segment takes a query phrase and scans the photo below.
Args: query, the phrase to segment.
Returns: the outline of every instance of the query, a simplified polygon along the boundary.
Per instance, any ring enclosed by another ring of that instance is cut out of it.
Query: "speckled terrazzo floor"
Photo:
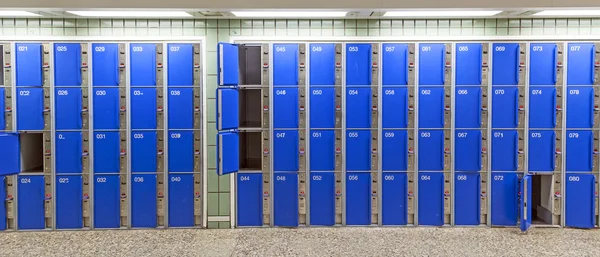
[[[182,229],[160,230],[84,231],[38,232],[24,232],[0,233],[0,256],[109,256],[113,257],[156,256],[400,256],[532,256],[536,255],[551,256],[600,256],[600,230],[585,230],[537,228],[524,235],[516,229],[486,228],[322,228],[274,229],[254,229],[186,230]]]

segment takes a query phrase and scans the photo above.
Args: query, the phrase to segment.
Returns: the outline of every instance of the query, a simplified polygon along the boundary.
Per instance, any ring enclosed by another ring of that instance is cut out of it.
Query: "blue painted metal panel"
[[[364,172],[353,172],[351,173],[346,173],[346,225],[371,225],[371,174]]]
[[[458,87],[457,85],[455,93],[455,128],[477,128],[481,127],[482,105],[482,96],[481,87]],[[487,104],[484,105],[487,107]]]
[[[446,67],[445,55],[446,53],[445,44],[441,43],[434,43],[432,44],[419,44],[419,85],[444,85],[445,81],[445,65]]]
[[[419,225],[434,226],[440,226],[444,224],[444,177],[442,172],[419,172],[418,189],[419,193],[418,202],[418,219]]]
[[[399,43],[386,43],[382,45],[383,50],[382,55],[382,83],[384,86],[389,85],[408,85],[408,65],[409,67],[408,58],[408,45]]]
[[[120,97],[119,88],[95,88],[93,98],[93,115],[94,129],[120,129],[119,115],[120,117],[120,103],[119,101]]]
[[[383,90],[384,93],[382,97],[382,122],[383,128],[407,128],[408,119],[408,93],[406,87],[400,88],[384,87]],[[410,108],[415,108],[411,106]]]
[[[419,130],[419,136],[418,145],[419,153],[424,153],[418,155],[418,162],[420,171],[440,171],[444,170],[444,131],[440,130]]]
[[[155,88],[131,88],[131,115],[131,129],[157,129],[157,93]]]
[[[298,173],[277,173],[275,175],[273,200],[274,220],[274,226],[297,227],[299,222],[298,219],[298,199],[299,193],[304,194],[303,192],[298,192]]]
[[[121,195],[120,188],[120,175],[104,175],[100,176],[96,175],[94,179],[94,228],[118,228],[121,226],[120,221],[120,199]]]
[[[492,46],[493,61],[492,65],[492,85],[519,85],[520,53],[520,45],[517,43],[494,43]]]
[[[516,87],[493,87],[492,102],[492,128],[515,128],[518,126],[519,100],[519,89]]]
[[[444,88],[440,87],[421,87],[419,90],[419,128],[444,128],[444,114],[445,102],[444,104],[445,93]]]
[[[217,94],[216,98],[217,112],[216,117],[218,117],[216,121],[217,130],[224,130],[237,129],[239,126],[239,92],[237,88],[217,88]],[[178,126],[192,126],[193,120],[193,115],[191,112],[185,116],[188,117],[189,114],[189,121],[184,124]],[[191,109],[192,103],[190,100],[189,106]],[[181,105],[180,107],[182,110],[185,106]],[[175,125],[176,120],[173,120],[173,124]],[[170,90],[173,92],[177,92],[177,90]],[[171,123],[171,119],[169,118],[169,119]]]
[[[17,88],[17,130],[44,130],[44,93],[42,88]]]
[[[120,65],[119,60],[119,45],[116,43],[94,43],[92,46],[92,62],[93,86],[118,86],[120,81],[119,74],[119,69]]]
[[[263,222],[263,205],[262,174],[258,173],[251,173],[245,174],[237,173],[237,225],[241,227],[246,226],[262,226]]]
[[[593,146],[594,142],[593,137],[593,132],[589,130],[582,130],[578,131],[572,130],[567,130],[566,149],[566,171],[571,172],[575,171],[588,172],[592,171],[593,167],[593,156],[594,150]]]
[[[132,193],[131,202],[132,221],[131,226],[135,228],[139,227],[154,228],[157,226],[157,182],[156,184],[157,176],[158,175],[150,174],[139,175],[132,175],[131,188]]]
[[[455,217],[455,225],[480,225],[480,174],[478,173],[457,172],[455,175],[455,182],[454,186],[455,190],[455,199],[454,203]]]
[[[20,161],[21,163],[20,154],[20,150],[19,135],[16,133],[0,133],[0,145],[3,147],[0,147],[0,163],[3,163],[0,166],[0,176],[18,174],[20,171]]]
[[[298,44],[273,44],[274,53],[273,56],[273,86],[298,86],[298,76],[299,64],[298,59],[299,53],[298,48]]]
[[[169,131],[168,148],[169,153],[168,158],[168,172],[193,172],[194,168],[194,139],[192,131]]]
[[[382,191],[382,225],[407,225],[407,173],[383,172]]]
[[[0,88],[0,131],[1,131],[5,130],[6,126],[5,115],[6,110],[5,107],[5,90],[4,88]]]
[[[371,44],[346,44],[346,85],[371,85],[372,73],[372,56],[371,54],[372,50]]]
[[[83,227],[83,209],[82,205],[83,191],[82,176],[57,176],[56,181],[56,229],[78,229]]]
[[[168,219],[169,219],[168,223],[170,227],[194,227],[194,203],[195,199],[194,188],[194,175],[190,174],[169,174],[169,185],[168,202],[169,200],[168,210],[169,214]]]
[[[566,122],[567,128],[592,128],[594,125],[594,97],[595,91],[593,87],[585,87],[569,87],[567,97]]]
[[[310,176],[310,225],[315,226],[331,226],[335,225],[335,198],[336,194],[335,187],[335,174],[332,172],[313,172]]]
[[[371,128],[372,116],[372,90],[369,86],[369,88],[347,88],[346,97],[346,128]]]
[[[15,43],[16,53],[16,86],[37,86],[39,87],[43,85],[43,66],[47,66],[49,64],[43,64],[43,49],[41,43]]]
[[[335,168],[335,154],[336,150],[335,145],[335,131],[331,130],[312,130],[310,140],[310,167],[311,171],[333,171]]]
[[[529,128],[554,128],[556,124],[556,89],[553,87],[537,87],[533,86],[529,88],[530,92],[529,99]]]
[[[0,231],[3,231],[7,229],[6,214],[6,208],[5,204],[0,204]],[[5,181],[5,177],[4,176],[0,176],[0,201],[4,202],[7,198],[6,190],[6,186],[4,182]]]
[[[56,132],[56,174],[68,174],[70,173],[79,174],[83,172],[82,157],[83,153],[82,146],[83,141],[81,132]]]
[[[55,88],[55,104],[56,130],[78,130],[82,128],[82,92],[81,88]]]
[[[383,130],[382,151],[382,171],[403,171],[407,170],[408,160],[408,145],[407,143],[408,139],[406,130]]]
[[[218,49],[217,49],[219,58],[217,58],[218,75],[217,77],[218,81],[218,85],[222,86],[225,85],[238,85],[239,81],[239,53],[238,46],[233,44],[223,43],[218,43]],[[191,53],[189,57],[189,62],[193,64],[193,56]],[[183,58],[183,56],[180,56],[182,62],[185,59],[187,62],[188,57]],[[193,50],[190,44],[190,49],[192,54]],[[192,81],[192,74],[190,74],[190,81]],[[173,74],[176,75],[182,75],[180,74]]]
[[[367,171],[371,170],[371,131],[367,130],[347,130],[346,141],[346,171]]]
[[[530,130],[529,133],[528,170],[531,172],[553,172],[555,168],[555,163],[556,135],[554,131],[546,131],[548,130],[540,131]]]
[[[556,81],[556,73],[557,59],[558,51],[556,43],[530,43],[530,58],[529,62],[530,72],[530,80],[529,85],[555,85]]]
[[[45,197],[44,184],[45,186],[44,176],[34,176],[20,175],[18,178],[18,196],[17,200],[18,212],[18,229],[45,229],[45,216],[44,218],[45,210],[44,205]]]
[[[120,172],[120,136],[119,132],[94,132],[94,173],[116,173]]]
[[[311,128],[335,128],[335,113],[336,109],[335,100],[336,97],[335,92],[335,88],[323,88],[311,87],[310,106],[310,110],[319,110],[310,112],[310,124]]]
[[[455,171],[480,171],[482,167],[481,159],[482,149],[482,136],[480,130],[456,130],[455,139]]]
[[[456,43],[456,74],[455,81],[456,85],[481,85],[482,79],[482,55],[483,55],[481,43]]]
[[[151,131],[133,131],[131,137],[131,172],[157,172],[157,132]]]
[[[298,131],[294,130],[275,130],[274,133],[275,136],[273,146],[274,172],[286,171],[298,171],[299,167],[299,138]]]
[[[492,171],[516,171],[518,167],[518,132],[513,130],[492,130],[492,140],[491,144],[492,148],[491,152],[492,166]]]
[[[335,85],[335,70],[336,66],[335,59],[336,52],[335,48],[335,44],[327,43],[311,43],[310,46],[310,81],[310,85],[324,86],[325,85]]]
[[[223,175],[233,173],[239,171],[239,166],[240,162],[239,155],[239,136],[237,132],[219,132],[217,135],[217,139],[216,148],[218,149],[217,164],[217,175]]]
[[[525,175],[522,180],[520,184],[520,190],[521,194],[520,201],[520,211],[525,214],[520,215],[520,227],[521,231],[527,231],[530,227],[532,223],[532,207],[533,203],[532,198],[532,180],[531,175]]]
[[[569,67],[567,71],[567,85],[593,85],[594,83],[595,69],[594,65],[595,59],[595,53],[596,51],[594,43],[568,43],[568,51],[567,60]]]
[[[81,54],[81,44],[77,43],[54,43],[54,86],[80,86],[82,83],[82,72],[81,68],[87,66],[87,63],[82,65]]]
[[[565,208],[566,209],[565,216],[566,226],[578,228],[594,228],[595,223],[595,176],[591,174],[567,174]]]
[[[299,92],[298,88],[278,88],[274,90],[273,105],[273,126],[275,129],[284,128],[298,128],[299,124],[299,106],[298,104]]]
[[[492,191],[490,195],[491,199],[491,217],[493,226],[515,226],[517,223],[517,217],[518,181],[517,173],[501,172],[493,172],[492,175],[491,187]]]
[[[156,58],[156,44],[152,43],[131,43],[130,46],[130,86],[156,86],[156,69],[157,65]]]
[[[168,125],[169,129],[193,129],[194,104],[193,103],[193,88],[169,88],[168,103]]]

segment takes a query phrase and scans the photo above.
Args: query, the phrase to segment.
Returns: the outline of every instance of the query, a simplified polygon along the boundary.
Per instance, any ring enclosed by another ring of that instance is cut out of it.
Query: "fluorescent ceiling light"
[[[192,15],[186,12],[182,11],[67,11],[67,12],[78,16],[95,17],[191,17]]]
[[[408,11],[391,11],[387,12],[382,16],[391,17],[473,17],[488,16],[492,16],[502,12],[500,11],[458,11],[444,10],[434,11],[436,10],[430,11],[412,11],[406,10]]]
[[[231,11],[232,14],[238,17],[345,17],[348,12],[334,11]]]
[[[0,10],[0,16],[10,16],[8,17],[16,16],[14,17],[19,16],[21,17],[26,16],[42,16],[40,15],[35,13],[24,11],[14,11]]]
[[[532,14],[535,16],[600,16],[600,10],[547,10]]]

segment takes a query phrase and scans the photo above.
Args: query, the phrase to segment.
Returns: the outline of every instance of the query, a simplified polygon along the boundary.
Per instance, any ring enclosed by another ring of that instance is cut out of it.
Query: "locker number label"
[[[143,96],[143,92],[140,90],[134,90],[133,93],[134,96]]]
[[[276,133],[276,138],[285,138],[286,134],[287,133],[282,132],[280,133]]]
[[[358,181],[359,179],[358,175],[349,175],[348,178],[348,180],[353,181]]]
[[[60,140],[64,140],[65,138],[66,137],[62,134],[58,134],[58,139]]]
[[[396,135],[395,134],[394,132],[385,132],[384,135],[384,137],[388,138],[392,138]]]
[[[240,181],[250,181],[250,176],[240,176]]]
[[[568,181],[575,182],[576,182],[580,181],[580,177],[578,176],[569,176]]]
[[[431,180],[431,176],[429,175],[422,175],[421,174],[420,179],[424,181],[428,181]]]
[[[385,90],[384,93],[386,95],[395,95],[395,90]]]
[[[176,177],[171,177],[171,182],[180,182],[181,181],[181,177],[175,176]]]
[[[106,50],[104,46],[96,46],[94,49],[95,52],[105,52],[105,50]]]
[[[542,90],[532,90],[532,94],[535,95],[542,95]]]
[[[59,178],[58,181],[60,183],[65,184],[69,183],[69,178]]]
[[[105,183],[107,182],[107,178],[105,177],[97,177],[96,180],[97,183]]]
[[[19,93],[20,96],[30,96],[30,91],[28,90],[21,90]]]
[[[543,51],[543,47],[540,45],[536,45],[532,46],[532,51]]]
[[[580,51],[581,47],[582,46],[570,46],[570,51]]]
[[[96,139],[105,139],[106,138],[106,134],[100,133],[98,134],[96,134]]]
[[[538,132],[533,132],[532,134],[531,132],[531,137],[534,138],[542,138],[542,134]]]
[[[426,52],[432,51],[431,50],[431,46],[422,46],[421,49],[421,51]]]
[[[421,90],[421,94],[424,95],[431,95],[431,90]]]
[[[286,52],[286,47],[280,46],[282,47],[276,47],[276,52]]]
[[[286,177],[284,176],[276,176],[276,180],[279,181],[286,181]]]
[[[468,94],[468,90],[464,89],[460,90],[459,90],[456,92],[460,95],[467,95]]]
[[[348,137],[353,138],[358,138],[359,136],[358,132],[349,132],[348,135]]]
[[[350,95],[359,95],[359,91],[357,90],[349,90],[348,93]]]
[[[139,183],[144,182],[144,178],[142,177],[134,177],[134,182]]]
[[[137,47],[132,47],[132,51],[135,52],[143,52],[143,47],[139,46]]]
[[[314,95],[322,95],[322,90],[313,90],[312,93]]]
[[[322,136],[321,132],[313,132],[312,135],[313,138],[318,138],[322,137]]]
[[[494,94],[497,95],[503,95],[505,94],[505,90],[503,89],[496,89],[495,91],[494,89]]]
[[[286,95],[287,91],[285,90],[276,90],[276,95]]]
[[[26,46],[18,46],[18,51],[21,52],[28,51],[28,47]]]
[[[579,138],[579,133],[569,133],[568,136],[570,138]]]
[[[313,181],[322,181],[322,176],[320,175],[313,175],[312,178]]]
[[[348,49],[349,52],[358,52],[359,48],[356,46],[349,46]]]
[[[104,96],[106,95],[106,91],[104,90],[96,90],[96,95],[99,96]]]
[[[169,49],[170,52],[178,52],[180,49],[180,47],[178,46],[171,46]]]
[[[580,91],[576,89],[574,90],[569,90],[569,94],[572,95],[579,95],[580,93]]]
[[[170,93],[170,95],[174,96],[178,96],[181,95],[181,91],[179,90],[171,90]]]
[[[504,180],[504,176],[500,175],[496,175],[492,178],[496,181],[502,181]]]
[[[469,50],[468,46],[459,46],[458,49],[459,52],[465,52],[469,51]]]
[[[465,181],[467,180],[467,176],[465,175],[458,175],[457,178],[457,180],[461,181]]]
[[[504,46],[496,46],[495,49],[496,52],[502,52],[506,50],[506,47]]]
[[[503,138],[504,136],[503,132],[494,132],[494,137],[497,138]]]
[[[68,50],[67,47],[68,46],[57,46],[56,49],[57,52],[66,52]]]
[[[461,133],[457,133],[457,136],[460,138],[466,138],[468,134],[467,132],[459,132]]]
[[[171,138],[176,139],[181,138],[181,134],[179,133],[172,133],[171,136]]]
[[[395,51],[395,47],[393,46],[386,46],[385,48],[385,52],[393,52]]]
[[[142,139],[144,138],[144,134],[140,133],[137,133],[133,135],[134,139]]]
[[[320,52],[322,51],[322,47],[320,46],[313,46],[312,48],[312,52]]]
[[[427,138],[431,137],[431,133],[429,132],[421,132],[421,137],[426,138]]]
[[[68,90],[58,90],[57,93],[58,96],[67,96],[68,94]]]
[[[20,183],[25,184],[31,183],[31,179],[29,178],[21,178],[20,181]]]
[[[393,181],[395,180],[395,176],[393,175],[385,175],[384,178],[385,181]]]

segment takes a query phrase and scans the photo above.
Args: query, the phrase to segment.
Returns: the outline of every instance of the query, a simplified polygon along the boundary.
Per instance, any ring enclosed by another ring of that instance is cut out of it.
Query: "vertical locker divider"
[[[487,86],[487,102],[486,104],[488,109],[487,116],[487,137],[488,141],[487,148],[487,164],[486,171],[487,169],[486,188],[486,207],[487,218],[486,223],[488,228],[491,228],[492,224],[491,219],[492,214],[491,209],[491,194],[492,172],[492,140],[492,112],[493,114],[492,105],[492,95],[493,91],[492,87],[493,75],[492,69],[493,61],[493,52],[492,46],[494,45],[490,42],[486,42],[483,44],[487,44],[488,53],[487,56],[488,57],[487,64]]]
[[[377,225],[382,227],[383,223],[383,166],[383,161],[382,163],[383,155],[383,119],[382,115],[383,111],[383,68],[379,68],[377,76],[377,92],[378,100],[377,104],[378,108],[377,123],[378,124],[377,131],[378,145],[377,143],[378,155],[377,165],[378,169],[374,171],[378,172],[377,173],[377,190],[378,194],[377,196],[378,216]],[[384,52],[383,45],[380,41],[378,44],[378,52],[379,54],[377,62],[379,67],[383,67],[383,50]]]
[[[271,154],[269,168],[270,166],[269,177],[270,182],[269,184],[270,188],[269,189],[269,215],[270,219],[269,224],[270,227],[274,227],[275,221],[274,201],[275,195],[275,183],[276,179],[274,171],[274,126],[274,95],[273,97],[274,88],[273,84],[274,78],[273,65],[274,67],[274,49],[273,44],[271,41],[268,45],[269,51],[269,83],[268,87],[269,95],[269,140],[269,150]],[[262,90],[264,90],[264,85],[262,85]]]
[[[95,229],[95,207],[95,197],[94,193],[95,181],[94,158],[95,153],[94,152],[94,119],[93,96],[94,92],[93,83],[93,71],[92,42],[87,42],[88,62],[88,79],[87,83],[88,91],[88,133],[89,137],[88,142],[89,147],[88,151],[89,179],[89,201],[90,223],[90,229]]]
[[[450,161],[451,165],[450,170],[450,192],[453,192],[450,196],[450,225],[455,227],[455,204],[456,200],[455,177],[455,168],[456,148],[455,137],[456,125],[455,118],[456,99],[455,95],[456,87],[456,53],[457,51],[456,46],[455,42],[451,44],[451,53],[452,57],[451,64],[452,69],[451,72],[450,92],[451,100],[450,123],[451,121],[450,130],[450,137],[451,153],[452,153]]]
[[[305,46],[305,58],[304,62],[305,68],[305,86],[304,84],[305,92],[305,124],[304,128],[305,134],[305,185],[306,188],[305,193],[305,226],[309,227],[311,226],[310,217],[311,210],[310,206],[311,192],[311,182],[312,174],[310,164],[310,154],[311,156],[310,147],[311,138],[310,119],[310,97],[312,90],[311,91],[312,86],[310,80],[310,74],[311,52],[312,45],[308,42],[302,42]],[[303,127],[298,127],[301,129]]]
[[[163,83],[162,87],[163,93],[163,142],[164,147],[163,156],[163,178],[164,184],[163,184],[165,196],[163,198],[163,213],[164,221],[163,228],[169,228],[169,181],[170,183],[169,174],[169,150],[169,141],[168,110],[167,110],[169,102],[168,101],[170,92],[168,88],[169,82],[168,80],[169,58],[170,51],[167,42],[162,43],[163,47],[163,56]],[[206,191],[205,193],[205,197],[204,201],[206,201]]]
[[[340,111],[341,109],[340,118],[342,119],[341,128],[341,152],[341,168],[342,193],[341,191],[342,198],[341,202],[342,208],[342,227],[347,225],[346,218],[347,220],[346,205],[347,197],[346,188],[346,178],[347,174],[346,167],[346,137],[347,133],[346,124],[346,71],[346,47],[347,43],[343,41],[341,48],[342,55],[341,62],[341,73],[342,79],[340,87],[341,102],[342,100]]]
[[[51,175],[52,186],[51,187],[52,205],[53,207],[51,212],[52,220],[52,226],[53,230],[56,230],[57,218],[57,193],[56,195],[57,190],[56,186],[57,182],[56,167],[56,158],[57,154],[56,149],[56,119],[55,96],[55,78],[54,73],[56,66],[54,59],[55,59],[54,52],[55,51],[54,44],[56,43],[49,43],[49,47],[50,49],[49,53],[50,59],[49,63],[53,63],[49,67],[49,72],[50,78],[48,79],[49,83],[50,91],[50,108],[52,111],[50,120],[51,126],[50,136],[51,134],[51,164],[52,168]]]
[[[561,211],[560,209],[561,216],[560,223],[561,227],[566,227],[566,198],[567,194],[566,189],[566,172],[566,165],[567,147],[566,143],[567,139],[567,114],[568,80],[568,51],[569,51],[567,42],[556,43],[558,44],[562,44],[563,54],[563,58],[562,63],[563,67],[562,82],[561,87],[562,85],[562,102],[560,103],[563,109],[561,117],[562,131],[561,140],[561,149],[563,149],[563,153],[561,156],[562,160],[561,161],[562,166],[560,168],[561,172],[560,176],[561,186]],[[592,132],[592,144],[593,142],[593,130]]]
[[[203,119],[200,122],[200,127],[202,134],[202,149],[201,153],[203,157],[202,162],[202,185],[201,183],[202,191],[202,227],[207,228],[208,217],[207,206],[207,199],[208,191],[207,187],[208,179],[208,160],[207,131],[204,117],[207,117],[206,95],[206,77],[204,74],[204,69],[206,67],[206,59],[203,54],[206,53],[206,48],[204,38],[200,39],[200,40],[200,56],[202,65],[200,69],[200,82],[202,94],[200,100],[201,100],[202,114]],[[230,183],[230,227],[233,228],[234,220],[233,210],[235,210],[234,206],[235,190],[234,183]],[[166,175],[167,174],[166,169],[167,165],[163,167]],[[168,180],[164,180],[164,185],[168,184]],[[231,175],[231,180],[234,180],[235,175]],[[166,132],[166,122],[163,128]],[[165,225],[168,223],[165,215]],[[163,51],[166,51],[167,47],[163,47]],[[164,80],[163,85],[166,85],[166,80]],[[166,70],[162,73],[166,75]],[[166,189],[165,187],[165,192],[169,192]],[[165,208],[165,214],[167,213]]]
[[[414,76],[414,111],[413,116],[414,124],[413,135],[414,149],[413,162],[414,170],[412,171],[414,175],[413,180],[414,191],[413,192],[414,196],[413,200],[414,211],[413,226],[419,226],[419,182],[419,173],[418,175],[419,167],[419,126],[419,109],[418,107],[420,103],[419,101],[420,91],[420,51],[421,43],[415,42],[414,59],[414,65],[415,69]]]
[[[127,183],[126,187],[127,197],[126,201],[127,203],[127,222],[126,227],[131,229],[132,225],[132,183],[131,160],[132,156],[131,152],[132,148],[131,143],[131,112],[132,108],[131,103],[131,60],[131,50],[130,52],[131,43],[127,42],[124,47],[126,55],[125,56],[127,64],[125,68],[126,70],[125,84],[126,104],[126,108],[127,112],[126,117],[126,128],[120,128],[120,130],[125,129],[125,132],[127,152],[126,160],[127,164],[127,170],[125,171],[120,170],[119,173],[126,172],[126,179]]]
[[[13,116],[12,114],[12,132],[17,132],[17,118],[18,109],[16,108],[17,104],[16,97],[16,65],[16,50],[15,52],[16,42],[10,43],[11,53],[11,88],[13,95],[11,102]],[[13,189],[12,193],[13,197],[13,216],[14,226],[13,230],[18,230],[18,197],[18,174],[14,174],[16,175],[12,175],[13,185]]]

